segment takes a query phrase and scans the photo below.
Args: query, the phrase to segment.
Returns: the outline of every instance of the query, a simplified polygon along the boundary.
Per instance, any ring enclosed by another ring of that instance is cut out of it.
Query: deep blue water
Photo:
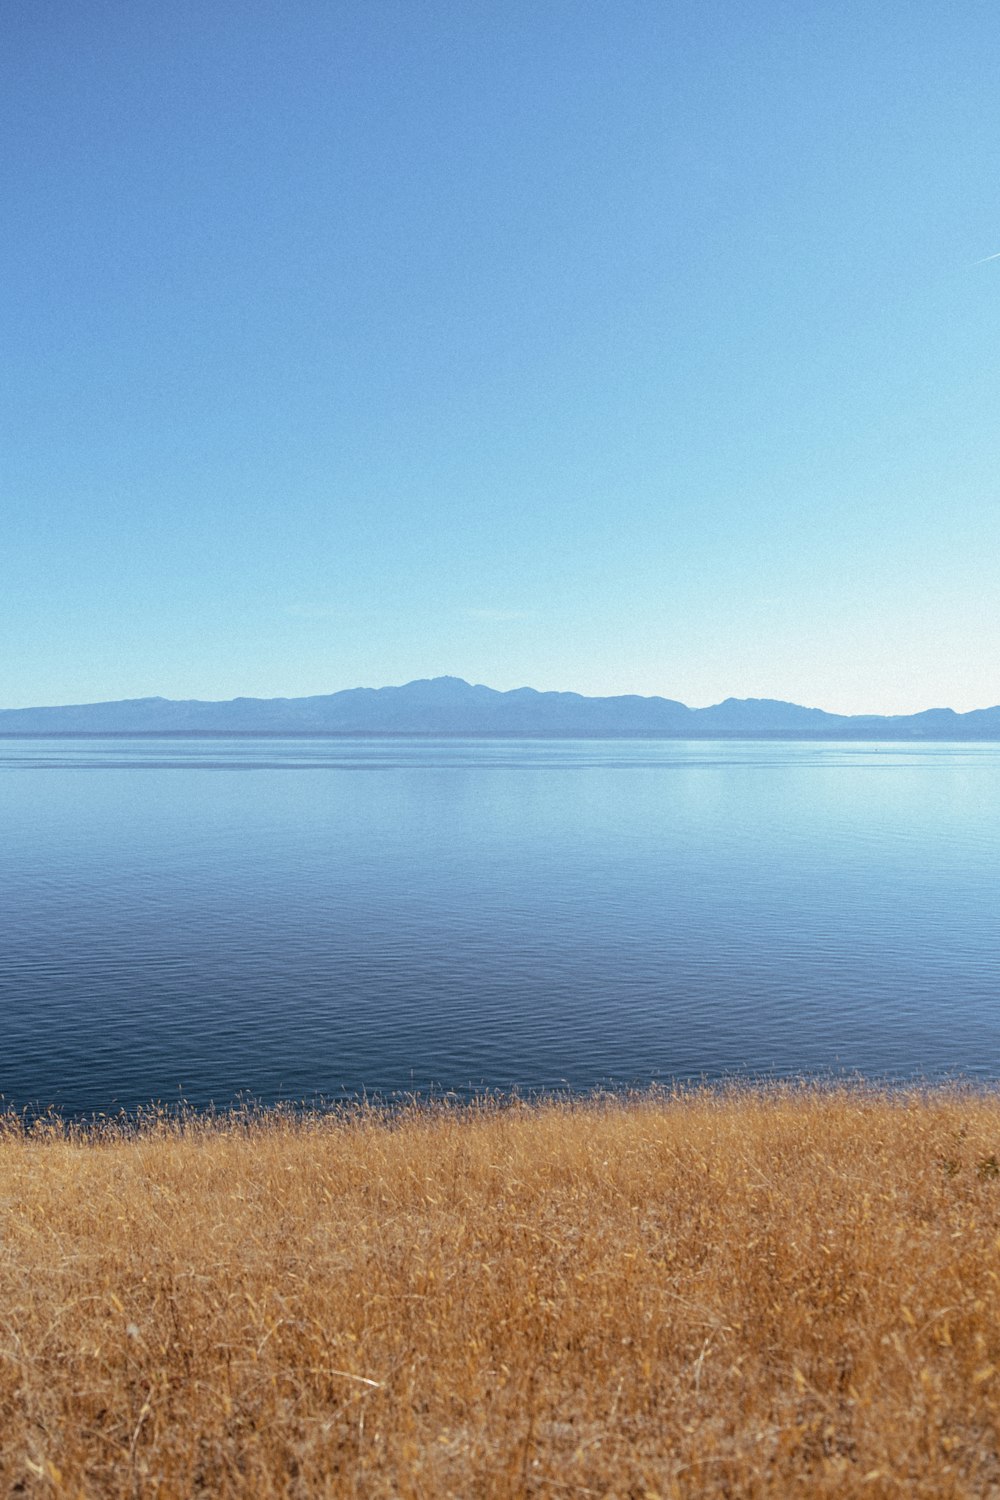
[[[226,1104],[244,1092],[266,1101],[428,1089],[589,1087],[729,1075],[795,1075],[847,1071],[894,1078],[1000,1077],[1000,745],[195,738],[0,741],[0,1091],[8,1101],[90,1113],[155,1100]]]

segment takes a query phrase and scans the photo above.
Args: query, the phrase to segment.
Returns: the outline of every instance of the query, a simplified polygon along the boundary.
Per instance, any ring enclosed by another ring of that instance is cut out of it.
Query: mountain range
[[[393,687],[351,689],[311,697],[262,699],[242,697],[220,702],[152,697],[91,704],[0,710],[0,735],[171,733],[520,735],[563,737],[911,739],[1000,739],[1000,705],[960,714],[946,707],[908,715],[839,715],[778,700],[729,698],[711,707],[693,709],[674,699],[636,696],[588,697],[572,692],[542,692],[526,687],[503,692],[452,677],[437,677]]]

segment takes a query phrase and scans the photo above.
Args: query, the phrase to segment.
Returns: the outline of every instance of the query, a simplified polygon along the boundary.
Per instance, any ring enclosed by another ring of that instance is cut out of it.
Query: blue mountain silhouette
[[[843,716],[778,700],[729,698],[708,708],[692,709],[673,699],[640,696],[588,697],[570,692],[542,692],[526,687],[504,692],[445,676],[376,689],[358,688],[312,697],[263,699],[242,697],[220,702],[154,697],[88,704],[0,710],[0,734],[247,733],[433,734],[688,738],[790,738],[911,740],[916,739],[1000,739],[1000,706],[958,714],[946,707],[902,716]]]

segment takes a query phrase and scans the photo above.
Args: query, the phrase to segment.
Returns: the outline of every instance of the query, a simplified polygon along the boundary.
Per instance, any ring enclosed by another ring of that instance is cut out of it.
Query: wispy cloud
[[[361,612],[336,604],[312,603],[305,602],[286,605],[283,613],[294,618],[313,621],[346,621],[370,617],[370,613]]]
[[[533,616],[535,611],[488,608],[471,608],[463,611],[465,618],[485,622],[492,622],[501,623],[527,620]]]

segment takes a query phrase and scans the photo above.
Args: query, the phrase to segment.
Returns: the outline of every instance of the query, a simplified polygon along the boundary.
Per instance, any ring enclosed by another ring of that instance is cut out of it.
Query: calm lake
[[[0,739],[0,1091],[8,1103],[91,1113],[155,1100],[226,1104],[244,1092],[264,1101],[432,1089],[595,1087],[731,1075],[812,1075],[843,1071],[891,1078],[1000,1077],[1000,744],[919,744],[378,739]]]

